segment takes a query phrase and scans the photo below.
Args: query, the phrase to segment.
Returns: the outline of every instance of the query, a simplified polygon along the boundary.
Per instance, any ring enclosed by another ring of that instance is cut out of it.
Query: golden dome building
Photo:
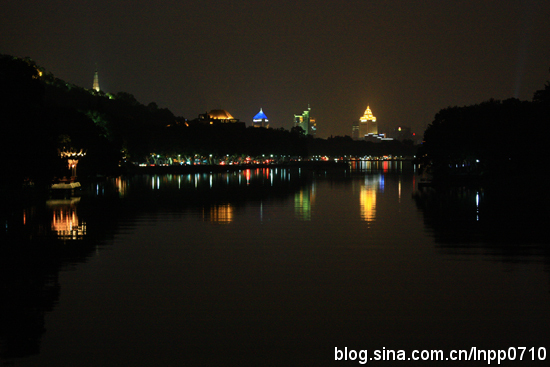
[[[216,109],[203,114],[200,114],[198,118],[190,122],[193,123],[197,123],[213,125],[223,125],[230,126],[228,125],[239,127],[245,127],[244,122],[240,122],[240,120],[233,117],[230,113],[225,110],[221,109]]]
[[[220,109],[216,109],[218,110],[211,110],[208,114],[211,120],[228,120],[227,122],[231,122],[229,120],[235,120],[233,116],[228,112],[226,110]]]
[[[359,138],[362,139],[368,134],[377,135],[378,133],[378,126],[376,121],[376,117],[373,114],[369,105],[364,114],[359,121]]]

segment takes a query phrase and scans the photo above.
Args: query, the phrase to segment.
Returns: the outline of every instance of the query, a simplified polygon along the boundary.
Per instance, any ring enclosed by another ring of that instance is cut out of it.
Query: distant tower
[[[359,121],[359,139],[364,139],[365,135],[371,134],[378,135],[378,128],[376,118],[372,113],[369,105],[364,114]]]
[[[256,127],[262,127],[269,128],[269,120],[268,120],[266,115],[263,113],[262,108],[261,108],[259,113],[254,116],[253,121],[253,126]]]
[[[353,121],[352,126],[352,137],[354,140],[358,140],[359,138],[359,120],[355,120],[357,121]]]
[[[98,92],[100,91],[99,82],[97,67],[96,66],[96,70],[94,76],[93,85],[93,89]]]

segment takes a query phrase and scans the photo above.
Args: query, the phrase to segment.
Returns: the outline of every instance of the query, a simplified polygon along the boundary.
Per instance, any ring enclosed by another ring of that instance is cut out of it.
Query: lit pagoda
[[[96,68],[96,70],[94,76],[93,85],[93,89],[97,92],[99,92],[100,91],[99,82],[98,72]]]

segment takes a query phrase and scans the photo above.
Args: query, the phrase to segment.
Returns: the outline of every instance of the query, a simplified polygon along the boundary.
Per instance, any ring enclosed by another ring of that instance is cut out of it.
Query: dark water
[[[335,349],[367,350],[371,358],[375,350],[404,350],[408,359],[413,350],[436,349],[449,353],[454,349],[507,349],[511,347],[534,347],[534,357],[546,350],[546,361],[532,361],[532,352],[500,365],[547,365],[550,355],[550,253],[547,236],[548,198],[543,189],[501,185],[479,188],[416,189],[418,179],[407,163],[382,163],[362,166],[351,172],[312,172],[304,170],[260,169],[232,173],[123,177],[84,187],[81,198],[43,202],[5,215],[1,262],[1,350],[3,364],[18,366],[299,366],[360,365],[359,361],[335,361]],[[487,362],[459,361],[367,361],[372,365],[487,365]]]

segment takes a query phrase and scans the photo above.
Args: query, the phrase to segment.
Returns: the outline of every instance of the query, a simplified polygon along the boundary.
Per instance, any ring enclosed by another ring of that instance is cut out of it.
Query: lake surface
[[[23,366],[302,366],[361,365],[360,360],[336,361],[336,350],[367,350],[370,359],[375,351],[404,350],[408,359],[414,350],[443,349],[447,358],[452,349],[485,349],[534,348],[533,353],[526,352],[522,360],[506,361],[500,365],[547,365],[550,355],[550,251],[545,229],[548,225],[548,196],[543,188],[520,189],[507,183],[488,188],[461,188],[416,189],[419,179],[409,162],[361,163],[351,171],[313,172],[303,169],[256,169],[225,173],[120,177],[84,186],[80,198],[51,200],[5,214],[5,229],[2,234],[0,348],[4,365]],[[488,365],[479,361],[367,361],[385,366]],[[545,361],[532,361],[532,354],[538,359],[545,351]]]

